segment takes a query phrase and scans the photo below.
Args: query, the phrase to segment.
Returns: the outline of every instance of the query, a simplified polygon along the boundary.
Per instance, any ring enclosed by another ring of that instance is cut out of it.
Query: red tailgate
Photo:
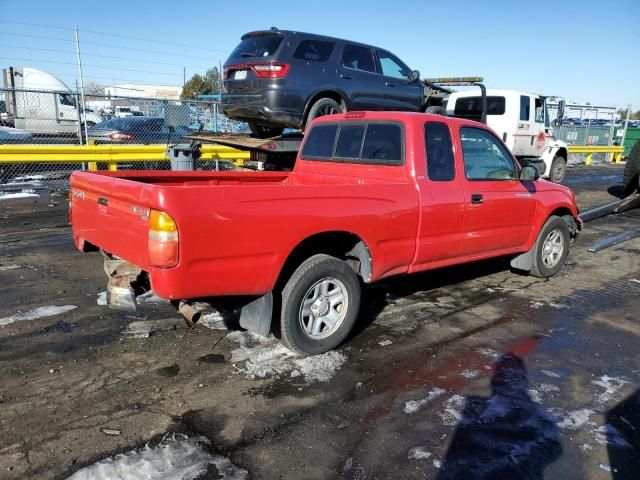
[[[77,246],[82,249],[85,242],[89,242],[144,269],[148,269],[149,265],[147,252],[149,208],[148,201],[149,185],[112,176],[86,172],[73,172],[71,179],[71,218],[73,225],[74,240]]]

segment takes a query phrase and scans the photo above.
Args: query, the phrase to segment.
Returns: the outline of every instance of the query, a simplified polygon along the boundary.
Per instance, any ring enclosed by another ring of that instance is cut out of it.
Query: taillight
[[[162,268],[168,268],[175,267],[178,263],[178,244],[179,240],[178,236],[177,225],[171,216],[165,212],[151,209],[149,217],[148,252],[149,261],[152,266]]]
[[[232,72],[246,70],[252,70],[257,78],[283,78],[287,75],[290,68],[290,64],[275,62],[267,62],[263,63],[258,63],[236,64],[225,65],[224,70],[224,79],[230,79]]]
[[[132,135],[124,133],[119,132],[115,132],[107,135],[109,139],[114,140],[133,140],[135,137]]]

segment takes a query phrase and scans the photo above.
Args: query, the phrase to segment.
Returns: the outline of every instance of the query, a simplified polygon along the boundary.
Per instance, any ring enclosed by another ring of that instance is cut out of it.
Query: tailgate
[[[73,172],[71,179],[70,203],[71,207],[70,215],[73,227],[74,240],[77,246],[82,249],[84,243],[88,242],[145,270],[149,267],[147,248],[148,244],[149,195],[150,185],[116,177],[87,172]]]

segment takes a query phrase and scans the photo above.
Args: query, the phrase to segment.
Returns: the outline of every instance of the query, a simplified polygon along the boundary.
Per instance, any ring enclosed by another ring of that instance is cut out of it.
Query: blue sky
[[[105,84],[130,82],[181,85],[184,65],[189,77],[223,61],[245,32],[274,26],[347,38],[387,48],[403,59],[408,65],[421,71],[423,77],[481,75],[489,87],[515,89],[561,95],[572,101],[621,106],[631,103],[636,111],[640,107],[640,0],[540,1],[535,2],[454,0],[450,1],[348,1],[324,0],[320,2],[283,1],[273,2],[247,0],[230,2],[141,0],[94,2],[70,0],[59,2],[48,0],[0,0],[0,66],[27,65],[58,74],[68,85],[73,85],[77,71],[73,27],[79,26],[85,75],[89,81]],[[137,37],[153,41],[134,40],[125,37]]]

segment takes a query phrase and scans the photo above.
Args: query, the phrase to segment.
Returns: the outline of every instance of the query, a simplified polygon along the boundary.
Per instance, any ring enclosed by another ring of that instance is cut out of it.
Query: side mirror
[[[540,173],[537,168],[533,165],[525,165],[520,172],[520,180],[526,181],[526,180],[530,181],[534,181],[540,178]]]
[[[413,70],[410,75],[409,78],[409,82],[413,82],[419,79],[420,77],[420,72],[417,70]]]

